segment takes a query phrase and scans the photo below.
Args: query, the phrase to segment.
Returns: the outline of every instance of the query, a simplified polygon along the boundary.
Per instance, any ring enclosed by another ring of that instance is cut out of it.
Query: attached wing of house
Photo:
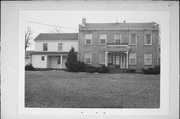
[[[56,34],[52,33],[41,33],[34,39],[35,43],[35,51],[31,53],[31,62],[34,68],[42,68],[59,69],[64,69],[66,68],[65,63],[67,59],[67,56],[72,46],[74,48],[76,53],[77,53],[78,47],[78,33],[60,33]]]

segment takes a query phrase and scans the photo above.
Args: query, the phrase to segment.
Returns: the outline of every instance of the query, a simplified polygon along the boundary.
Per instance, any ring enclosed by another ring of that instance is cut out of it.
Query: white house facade
[[[76,33],[60,33],[56,34],[48,33],[41,33],[34,39],[35,43],[35,50],[32,54],[31,52],[31,64],[32,64],[34,68],[41,68],[58,69],[64,69],[66,68],[65,63],[66,62],[68,53],[72,47],[74,48],[76,53],[77,53],[78,47],[78,34]]]

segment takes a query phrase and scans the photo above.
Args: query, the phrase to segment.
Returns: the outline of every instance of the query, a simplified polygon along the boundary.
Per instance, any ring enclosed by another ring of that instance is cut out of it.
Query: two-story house
[[[130,69],[134,69],[137,71],[141,71],[143,66],[144,68],[154,66],[159,64],[159,60],[160,56],[159,51],[159,26],[158,24],[153,22],[145,23],[126,23],[124,20],[124,23],[88,23],[87,24],[86,19],[82,19],[82,23],[79,27],[78,44],[79,44],[78,51],[78,60],[83,61],[87,64],[95,66],[102,65],[102,64],[111,67],[109,68]]]
[[[59,33],[55,34],[49,33],[41,33],[34,39],[35,43],[35,50],[32,54],[31,52],[31,64],[36,68],[45,68],[60,69],[64,69],[66,68],[65,63],[67,59],[67,56],[72,46],[73,47],[74,47],[76,53],[77,53],[78,47],[78,34],[76,33]]]

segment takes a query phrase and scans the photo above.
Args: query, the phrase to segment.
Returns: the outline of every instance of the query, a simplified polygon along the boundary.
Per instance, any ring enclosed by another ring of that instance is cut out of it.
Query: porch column
[[[62,68],[62,56],[64,55],[60,55],[61,57],[60,64],[60,68]]]
[[[127,50],[126,55],[126,67],[128,70],[128,54],[129,52]]]
[[[106,49],[105,54],[105,66],[108,66],[108,53]]]

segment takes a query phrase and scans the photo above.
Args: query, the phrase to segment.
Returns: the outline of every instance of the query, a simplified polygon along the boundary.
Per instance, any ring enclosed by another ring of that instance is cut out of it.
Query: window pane
[[[85,39],[92,39],[92,34],[86,34],[85,37]]]
[[[106,44],[106,40],[104,39],[99,40],[101,41],[100,44]]]
[[[136,53],[130,53],[129,58],[129,64],[131,65],[135,65],[136,63]]]
[[[60,64],[61,60],[61,56],[58,56],[58,60],[57,64]]]
[[[92,34],[86,34],[85,37],[85,44],[90,45],[92,44]]]
[[[120,44],[120,39],[116,39],[115,42],[115,44]]]
[[[152,63],[152,54],[150,53],[145,53],[144,56],[144,64],[147,65],[151,65]]]
[[[115,34],[114,37],[114,43],[116,44],[120,44],[121,42],[121,34]]]
[[[91,62],[90,58],[86,58],[86,63],[88,64],[92,63]]]
[[[106,34],[101,34],[100,37],[100,39],[106,39]]]
[[[120,64],[120,60],[119,62],[120,58],[119,56],[116,56],[116,63],[114,64],[119,65]]]
[[[105,64],[105,51],[101,51],[99,55],[99,63],[101,64]]]
[[[100,37],[100,44],[104,44],[102,45],[106,44],[106,34],[101,34]]]
[[[151,44],[151,35],[149,34],[147,35],[146,36],[146,44]]]
[[[86,44],[91,44],[91,39],[86,39]]]
[[[92,59],[91,55],[91,52],[85,52],[85,63],[90,64],[91,62],[91,57]]]
[[[114,37],[114,39],[120,39],[121,37],[121,35],[119,34],[115,34]]]
[[[43,43],[43,51],[47,51],[48,48],[47,43]]]
[[[136,36],[137,38],[136,34],[133,34],[131,35],[130,44],[136,44]]]
[[[58,51],[62,51],[63,50],[62,47],[63,44],[62,43],[58,43]]]
[[[42,55],[41,60],[44,61],[44,56],[43,57]]]

